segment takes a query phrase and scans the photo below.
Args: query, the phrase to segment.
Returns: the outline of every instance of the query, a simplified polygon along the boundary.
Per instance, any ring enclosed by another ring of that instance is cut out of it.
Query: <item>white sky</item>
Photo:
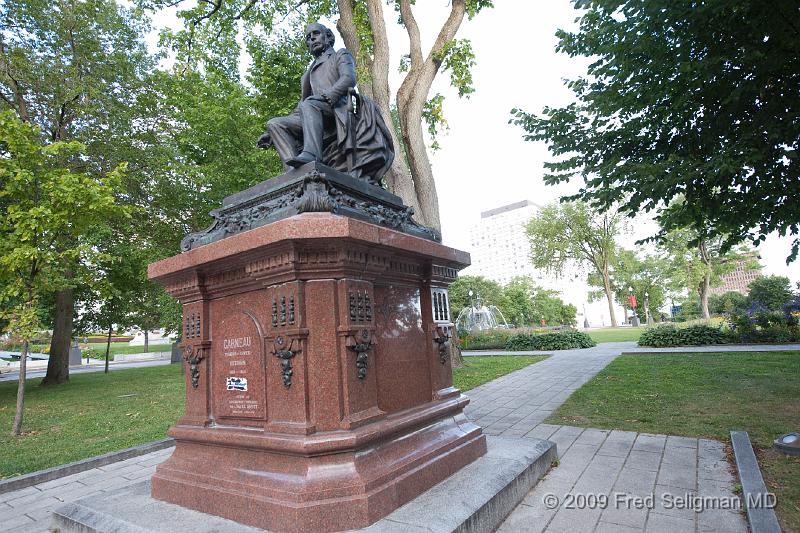
[[[449,87],[449,73],[438,74],[431,93],[445,94],[444,111],[451,130],[439,139],[441,149],[431,157],[438,192],[444,244],[469,251],[469,226],[479,219],[480,212],[525,199],[544,205],[578,189],[578,182],[551,188],[543,183],[543,163],[550,158],[544,143],[523,142],[521,128],[508,124],[511,109],[516,107],[537,114],[546,106],[561,106],[571,102],[571,92],[564,87],[563,78],[576,78],[585,71],[587,60],[570,58],[555,51],[557,29],[574,29],[578,13],[569,0],[495,0],[495,8],[485,10],[472,21],[465,19],[457,35],[472,41],[477,63],[473,70],[475,92],[467,99],[459,99],[457,93]],[[795,282],[800,281],[800,262],[787,267],[784,261],[790,250],[790,240],[772,235],[759,249],[766,274],[786,275]],[[415,8],[426,51],[449,10],[448,0],[423,0]],[[390,65],[399,65],[400,55],[407,52],[406,32],[395,24],[396,15],[390,6],[384,6],[393,56]],[[154,19],[155,27],[176,23],[174,16]],[[634,233],[638,239],[647,235],[649,223]],[[395,91],[401,78],[398,74],[391,82]],[[333,21],[322,21],[335,30]],[[343,41],[337,37],[337,47]]]

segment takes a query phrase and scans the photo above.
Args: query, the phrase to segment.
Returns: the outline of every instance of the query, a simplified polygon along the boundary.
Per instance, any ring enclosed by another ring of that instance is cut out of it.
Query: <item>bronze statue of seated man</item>
[[[259,140],[258,145],[263,148],[274,146],[286,167],[297,167],[310,162],[316,161],[377,185],[393,162],[394,151],[390,133],[377,106],[371,100],[355,91],[356,80],[354,59],[347,49],[333,50],[335,38],[331,30],[318,23],[312,23],[306,29],[305,42],[314,60],[302,77],[301,86],[302,94],[301,101],[289,116],[271,118],[267,124],[267,131]]]

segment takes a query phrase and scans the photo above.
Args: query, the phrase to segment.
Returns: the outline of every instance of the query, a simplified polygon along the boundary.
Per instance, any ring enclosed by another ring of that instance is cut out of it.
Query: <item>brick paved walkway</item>
[[[557,443],[561,464],[549,473],[513,512],[499,530],[503,532],[657,531],[724,532],[746,531],[746,524],[739,513],[717,510],[697,513],[680,509],[668,509],[661,505],[661,495],[730,496],[734,482],[720,442],[714,441],[550,425],[541,422],[574,391],[590,379],[623,351],[637,351],[634,343],[603,343],[592,349],[559,352],[546,360],[495,380],[470,391],[471,402],[466,411],[488,434],[549,439]],[[172,449],[167,449],[0,495],[0,532],[27,533],[48,531],[51,511],[63,503],[89,496],[103,497],[103,493],[152,475],[156,466],[171,454]],[[554,493],[563,505],[564,494],[611,494],[615,492],[637,496],[655,495],[655,509],[632,510],[622,509],[612,501],[605,509],[547,509],[543,501],[544,494]],[[775,347],[779,349],[798,349],[793,347]]]

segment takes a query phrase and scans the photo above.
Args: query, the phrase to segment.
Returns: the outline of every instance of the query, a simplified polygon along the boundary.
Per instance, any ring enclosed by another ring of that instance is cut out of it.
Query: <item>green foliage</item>
[[[455,317],[465,308],[471,305],[469,290],[473,291],[473,299],[480,297],[483,304],[488,306],[500,304],[502,297],[503,287],[498,283],[480,276],[459,276],[448,288],[448,296],[451,312]]]
[[[747,308],[747,297],[736,291],[729,291],[720,295],[711,295],[709,298],[709,307],[712,313],[718,315],[722,315],[729,314],[737,310]]]
[[[475,56],[472,46],[471,41],[467,39],[452,39],[446,43],[441,51],[435,54],[435,58],[441,65],[444,70],[450,72],[451,76],[451,85],[457,89],[459,97],[467,97],[474,92],[473,81],[471,69],[475,66]]]
[[[507,350],[558,350],[588,348],[596,346],[596,344],[587,333],[575,331],[561,331],[561,332],[538,334],[528,334],[522,333],[514,335],[507,340],[506,347]]]
[[[35,295],[69,286],[75,275],[85,284],[93,284],[92,268],[103,256],[90,243],[87,236],[124,210],[117,205],[114,194],[120,187],[120,181],[125,169],[124,165],[107,174],[100,180],[83,173],[72,172],[63,166],[69,159],[81,157],[83,146],[78,143],[59,142],[41,145],[39,129],[18,119],[13,111],[0,112],[0,202],[3,212],[0,218],[0,273],[4,300],[15,299],[22,305],[32,306]],[[28,313],[18,315],[28,317]]]
[[[662,257],[647,254],[641,257],[631,250],[619,249],[615,258],[614,268],[609,277],[613,292],[618,302],[626,302],[632,288],[637,300],[637,307],[636,312],[642,322],[646,319],[645,306],[648,302],[650,315],[656,319],[660,316],[660,309],[665,305],[672,268],[671,262]],[[596,272],[590,272],[588,276],[588,284],[601,288],[590,295],[593,300],[599,299],[604,296],[602,277]]]
[[[647,329],[641,335],[638,342],[640,346],[660,347],[683,346],[696,346],[722,344],[730,343],[732,339],[730,335],[717,327],[702,325],[698,325],[682,328],[678,328],[672,325],[663,325],[658,327]]]
[[[791,288],[791,282],[787,277],[781,276],[763,276],[752,281],[749,286],[749,293],[747,299],[748,304],[752,306],[757,306],[769,311],[779,312],[783,310],[783,307],[791,301],[794,295]]]
[[[559,108],[545,107],[539,116],[514,109],[512,122],[524,128],[526,140],[546,142],[554,160],[546,164],[545,182],[552,185],[579,176],[585,185],[575,197],[606,209],[616,204],[628,214],[661,209],[680,197],[682,201],[664,222],[663,233],[685,226],[725,237],[724,248],[749,238],[758,244],[772,231],[798,236],[800,215],[800,179],[797,140],[800,136],[800,121],[786,118],[800,114],[800,41],[797,37],[798,6],[794,0],[772,2],[729,0],[699,3],[688,0],[574,0],[575,7],[582,10],[577,33],[560,30],[557,50],[571,56],[591,59],[586,76],[565,82],[578,101]],[[800,248],[800,238],[795,237],[789,260],[794,260]]]
[[[443,112],[443,105],[444,96],[438,93],[426,102],[423,108],[423,119],[427,125],[427,130],[431,139],[431,148],[434,152],[440,148],[437,136],[440,130],[449,130],[449,126]]]
[[[534,267],[558,274],[563,273],[568,263],[589,266],[592,272],[600,282],[609,301],[609,309],[613,326],[617,325],[611,301],[613,296],[608,276],[616,260],[617,248],[615,239],[621,232],[618,214],[612,212],[598,213],[587,204],[582,202],[569,202],[558,204],[551,204],[543,208],[525,227],[531,248],[530,258]]]
[[[506,343],[516,332],[512,330],[499,329],[473,332],[471,333],[459,334],[459,342],[461,350],[472,350],[505,349]]]
[[[572,304],[566,304],[558,297],[558,293],[540,288],[528,277],[515,277],[504,287],[499,307],[505,318],[517,327],[539,326],[543,320],[546,325],[563,325],[574,326],[577,309]]]
[[[569,261],[589,265],[602,276],[604,265],[611,265],[616,253],[615,237],[620,233],[619,218],[613,214],[597,215],[586,203],[576,202],[546,205],[525,227],[531,246],[531,260],[536,268],[544,269],[550,272],[561,273]]]

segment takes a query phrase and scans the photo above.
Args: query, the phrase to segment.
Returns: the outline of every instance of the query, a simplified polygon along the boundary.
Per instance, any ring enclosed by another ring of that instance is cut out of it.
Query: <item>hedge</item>
[[[536,334],[518,334],[509,338],[504,347],[508,350],[559,350],[594,347],[596,344],[589,335],[582,332],[574,331],[563,331],[563,332]]]
[[[682,328],[677,328],[671,325],[664,325],[658,327],[649,329],[642,333],[638,342],[639,346],[658,347],[692,346],[726,344],[732,342],[730,334],[723,331],[719,328],[705,325],[699,325]]]

